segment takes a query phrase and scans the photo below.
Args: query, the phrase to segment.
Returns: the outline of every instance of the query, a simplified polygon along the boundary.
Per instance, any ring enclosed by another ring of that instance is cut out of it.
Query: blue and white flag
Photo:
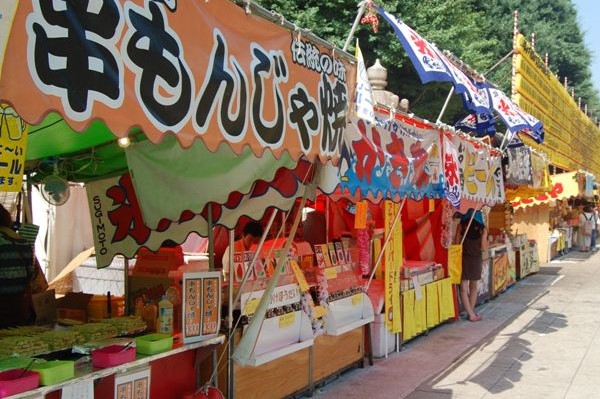
[[[493,108],[498,114],[511,133],[513,135],[520,131],[530,127],[519,111],[518,107],[513,103],[511,99],[500,90],[492,87],[488,87]],[[513,136],[506,138],[510,141]]]
[[[474,133],[479,136],[493,135],[496,133],[495,124],[495,120],[492,114],[483,112],[485,113],[472,113],[457,121],[454,125],[454,127],[468,133]]]
[[[441,53],[425,39],[403,22],[387,12],[377,5],[374,6],[377,10],[391,25],[413,64],[422,82],[425,83],[432,81],[446,81],[453,82],[453,78],[445,63],[441,57]]]
[[[355,55],[357,60],[357,71],[356,86],[354,98],[354,112],[357,118],[367,121],[372,124],[375,124],[374,103],[372,91],[363,57],[357,39]]]
[[[412,62],[422,82],[425,83],[432,81],[447,81],[452,83],[457,94],[465,94],[469,99],[470,109],[476,112],[490,112],[490,101],[487,92],[479,89],[471,79],[448,59],[434,44],[430,43],[407,25],[378,6],[375,6],[378,11],[392,26],[396,34]]]

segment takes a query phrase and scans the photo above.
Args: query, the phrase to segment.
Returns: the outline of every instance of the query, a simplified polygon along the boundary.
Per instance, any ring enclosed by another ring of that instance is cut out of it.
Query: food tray
[[[134,361],[136,356],[136,347],[126,347],[126,345],[111,345],[109,346],[98,349],[92,351],[92,366],[99,368],[105,368],[112,367],[129,362]]]
[[[40,376],[40,385],[53,385],[65,381],[74,377],[74,361],[67,361],[58,360],[54,361],[50,361],[34,365],[31,370],[39,372]]]
[[[155,333],[145,335],[135,338],[136,342],[137,353],[147,355],[151,355],[167,351],[171,349],[173,345],[173,339],[172,335]]]
[[[24,369],[12,369],[4,372],[0,372],[0,398],[2,398],[24,392],[37,388],[39,386],[40,376],[38,372],[32,371],[24,371]]]

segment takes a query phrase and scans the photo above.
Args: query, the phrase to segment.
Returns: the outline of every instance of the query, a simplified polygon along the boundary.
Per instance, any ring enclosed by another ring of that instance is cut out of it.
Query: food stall
[[[443,168],[441,160],[441,131],[434,126],[418,118],[399,112],[395,113],[384,107],[375,109],[376,124],[367,124],[360,120],[354,120],[347,135],[350,139],[339,168],[339,186],[323,189],[349,215],[344,228],[359,239],[361,231],[367,232],[367,263],[362,272],[375,313],[375,319],[371,326],[373,352],[378,358],[400,348],[401,341],[407,341],[454,316],[454,296],[447,278],[446,249],[441,245],[442,226]],[[415,306],[423,311],[414,312]],[[354,224],[362,218],[362,224]]]
[[[513,231],[517,236],[523,234],[527,237],[536,237],[535,243],[525,245],[526,237],[517,243],[514,247],[524,249],[523,253],[528,254],[535,245],[538,254],[526,255],[523,260],[526,265],[533,264],[533,271],[539,270],[536,262],[546,262],[560,252],[577,246],[579,215],[583,206],[590,198],[586,199],[585,192],[587,174],[579,172],[568,172],[550,176],[551,186],[543,193],[528,197],[516,198],[511,202],[514,209],[514,223],[512,227]],[[518,276],[523,277],[529,272],[530,268],[526,266],[523,270],[524,274]]]
[[[504,286],[507,280],[503,276],[508,276],[507,264],[503,262],[494,262],[496,254],[500,255],[505,243],[501,234],[495,234],[491,227],[494,221],[494,207],[503,207],[505,195],[500,151],[463,133],[452,136],[446,136],[444,144],[446,153],[455,160],[457,173],[460,178],[456,195],[452,204],[462,214],[466,214],[469,209],[482,209],[485,224],[492,233],[488,238],[492,240],[489,247],[488,254],[484,254],[482,262],[482,277],[478,284],[478,303],[482,303],[492,297],[494,293],[494,276],[496,275],[500,281],[496,281],[497,286]],[[448,236],[451,243],[456,231],[452,222],[448,219],[447,226],[453,226]],[[447,217],[452,218],[452,212]],[[502,220],[506,216],[502,213]]]

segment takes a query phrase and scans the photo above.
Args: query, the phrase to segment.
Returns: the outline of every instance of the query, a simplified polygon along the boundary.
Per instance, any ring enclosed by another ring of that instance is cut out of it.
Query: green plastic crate
[[[145,335],[135,338],[136,342],[136,347],[137,353],[145,355],[151,355],[167,351],[171,349],[173,345],[173,335],[154,333]]]
[[[74,377],[74,361],[63,361],[55,360],[33,365],[32,370],[37,371],[40,375],[40,385],[53,385],[70,379]]]

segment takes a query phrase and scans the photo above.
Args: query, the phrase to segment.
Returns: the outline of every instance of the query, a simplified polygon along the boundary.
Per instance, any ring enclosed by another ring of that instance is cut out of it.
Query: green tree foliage
[[[591,81],[590,65],[591,55],[584,43],[582,33],[577,23],[576,11],[570,0],[532,0],[525,2],[514,0],[498,0],[490,2],[471,0],[391,0],[379,3],[388,11],[402,20],[441,49],[450,51],[480,73],[485,73],[512,49],[514,11],[519,9],[520,29],[527,38],[535,31],[536,37],[536,50],[541,54],[549,53],[550,67],[562,79],[567,76],[571,85],[595,115],[600,116],[600,101]],[[422,117],[432,120],[437,118],[451,86],[447,83],[421,83],[391,27],[379,16],[379,33],[374,33],[369,25],[360,25],[355,35],[359,40],[367,66],[372,65],[377,57],[388,70],[388,89],[411,102],[411,110]],[[282,15],[287,19],[340,47],[344,44],[357,12],[357,1],[341,0],[259,0],[259,4]],[[509,94],[511,82],[511,63],[510,57],[486,75],[487,79]],[[465,113],[458,95],[453,97],[443,120],[449,124]],[[348,51],[355,51],[353,42]]]
[[[591,61],[591,54],[585,45],[582,31],[577,21],[577,11],[571,0],[532,0],[525,2],[514,0],[503,0],[491,2],[481,2],[480,8],[490,21],[496,21],[488,31],[488,35],[495,35],[505,37],[512,37],[514,9],[519,11],[519,29],[530,41],[532,34],[535,34],[535,45],[536,51],[542,58],[548,53],[550,69],[557,75],[561,82],[567,77],[569,88],[574,88],[576,98],[581,97],[583,103],[588,104],[588,110],[600,118],[600,100],[598,92],[593,86],[590,67]],[[494,82],[499,82],[504,90],[508,90],[510,84],[505,84],[506,76],[510,77],[510,65],[505,67],[490,76]],[[499,44],[505,52],[511,51],[512,41],[500,40]]]

